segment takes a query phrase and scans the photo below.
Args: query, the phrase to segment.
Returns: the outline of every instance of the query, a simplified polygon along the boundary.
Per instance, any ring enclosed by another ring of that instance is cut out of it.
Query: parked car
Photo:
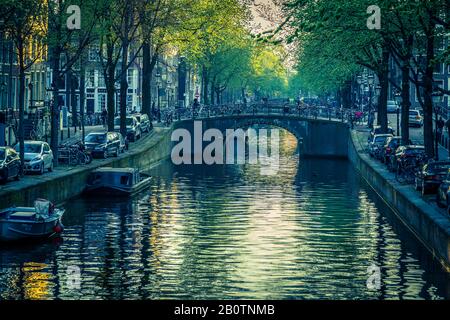
[[[425,150],[424,146],[420,145],[405,145],[407,146],[402,146],[398,147],[394,155],[391,156],[391,166],[395,169],[393,170],[397,170],[402,167],[403,167],[404,164],[412,158],[416,158],[420,156],[424,156],[425,154]]]
[[[390,113],[396,113],[398,108],[399,108],[399,107],[398,103],[394,100],[388,100],[387,103],[387,112]]]
[[[24,154],[24,167],[23,169],[25,173],[38,173],[42,175],[47,169],[49,172],[53,171],[53,153],[48,143],[41,141],[25,141],[24,144],[25,153]],[[20,144],[16,144],[14,148],[17,153],[20,153]]]
[[[391,127],[389,125],[387,132],[382,132],[380,126],[374,126],[374,127],[371,131],[368,138],[368,142],[369,144],[372,140],[373,141],[374,136],[378,134],[383,134],[383,133],[387,134],[391,134],[393,137],[395,134],[395,130]]]
[[[11,178],[15,178],[16,180],[20,180],[21,170],[21,161],[19,156],[17,152],[13,148],[7,147],[0,147],[0,175],[2,183],[6,182]]]
[[[417,173],[415,181],[415,187],[417,191],[421,190],[423,195],[430,193],[436,193],[443,180],[445,179],[450,168],[450,161],[434,161],[436,162],[431,162],[423,166],[422,170]]]
[[[141,131],[144,132],[149,133],[153,128],[152,124],[147,114],[134,114],[133,116],[137,119],[140,125]]]
[[[140,139],[141,135],[141,128],[138,120],[133,116],[126,116],[126,121],[127,137],[129,141],[134,142],[139,139]],[[120,131],[120,117],[116,117],[114,121],[115,126],[115,130],[116,132]]]
[[[393,136],[390,134],[375,134],[371,142],[369,144],[369,154],[372,158],[373,157],[380,153],[380,151],[382,147],[386,142],[387,139]]]
[[[438,188],[438,189],[436,197],[436,202],[439,207],[444,208],[444,206],[447,210],[447,213],[450,214],[450,200],[449,196],[450,188],[450,172],[449,170],[446,176],[446,177],[442,182]]]
[[[422,127],[423,125],[423,118],[420,113],[419,110],[410,110],[409,113],[409,126]]]
[[[90,151],[93,157],[99,157],[106,158],[111,155],[118,156],[120,152],[121,148],[121,140],[118,132],[97,132],[95,133],[91,133],[86,136],[84,140],[86,149]]]
[[[381,161],[385,163],[390,171],[394,170],[393,169],[390,164],[391,157],[396,151],[398,147],[402,145],[402,137],[400,136],[394,136],[389,138],[388,138],[383,148]],[[413,144],[410,139],[407,144],[409,145]]]

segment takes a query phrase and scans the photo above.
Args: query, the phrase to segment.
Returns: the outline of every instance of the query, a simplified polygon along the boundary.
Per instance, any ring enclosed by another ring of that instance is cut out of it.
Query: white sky
[[[251,28],[254,33],[259,33],[275,28],[282,20],[282,14],[280,8],[276,3],[281,2],[278,0],[251,0],[252,4],[250,6],[251,11],[253,16],[253,20],[251,24]]]

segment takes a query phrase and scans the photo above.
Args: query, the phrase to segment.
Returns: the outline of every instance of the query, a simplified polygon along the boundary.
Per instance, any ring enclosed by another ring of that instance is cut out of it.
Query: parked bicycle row
[[[427,157],[424,146],[410,140],[405,143],[400,136],[396,136],[394,131],[390,126],[387,134],[381,132],[380,127],[375,127],[370,133],[368,140],[368,152],[371,157],[379,161],[385,165],[389,171],[394,173],[396,178],[400,183],[413,185],[415,189],[425,196],[430,194],[435,196],[437,205],[442,208],[445,208],[450,215],[450,160],[446,160],[436,161]]]
[[[114,131],[109,132],[104,130],[87,134],[84,138],[78,137],[66,140],[58,146],[58,163],[71,166],[84,165],[91,163],[94,158],[107,158],[111,156],[117,157],[128,150],[130,142],[134,142],[142,138],[144,134],[151,132],[153,126],[147,115],[143,114],[134,114],[126,116],[126,126],[127,132],[124,137],[120,132],[120,118],[116,116],[115,121]],[[19,143],[11,147],[0,147],[0,182],[4,183],[12,179],[19,180],[23,174],[37,174],[41,175],[48,171],[52,173],[54,166],[54,154],[49,145],[46,141],[33,141],[29,140],[24,142],[24,157],[23,166],[20,156],[20,145]]]

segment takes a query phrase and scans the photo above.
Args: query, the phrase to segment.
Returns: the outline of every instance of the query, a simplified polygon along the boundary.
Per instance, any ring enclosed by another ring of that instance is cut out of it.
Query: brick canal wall
[[[361,175],[368,183],[391,208],[399,218],[410,230],[441,263],[449,273],[450,271],[450,220],[446,213],[440,210],[420,197],[418,193],[409,185],[403,185],[397,182],[393,174],[388,171],[384,165],[370,158],[366,152],[364,145],[359,138],[360,133],[353,131],[349,140],[348,156],[350,160]]]
[[[89,165],[63,169],[64,167],[59,168],[52,173],[47,173],[42,176],[27,176],[19,182],[9,182],[5,185],[0,187],[0,209],[15,205],[16,206],[32,206],[36,198],[45,198],[50,200],[55,203],[62,203],[81,194],[85,188],[88,176],[90,172],[100,167],[134,167],[142,169],[147,169],[170,156],[171,148],[171,144],[170,140],[171,130],[158,128],[149,135],[132,144],[132,148],[126,153],[121,155],[117,158],[109,158],[106,160],[95,160]]]

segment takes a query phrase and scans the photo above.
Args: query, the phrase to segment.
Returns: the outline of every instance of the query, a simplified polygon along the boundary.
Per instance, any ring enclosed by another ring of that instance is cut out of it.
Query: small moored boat
[[[85,193],[89,195],[112,195],[127,196],[143,190],[150,186],[151,178],[149,175],[142,173],[137,169],[133,168],[112,168],[107,167],[103,168],[100,168],[94,171],[89,175]]]
[[[35,200],[35,207],[12,207],[0,211],[0,241],[11,241],[31,239],[39,239],[48,238],[59,234],[63,231],[63,227],[61,220],[64,213],[63,209],[55,208],[51,202],[41,199]]]

